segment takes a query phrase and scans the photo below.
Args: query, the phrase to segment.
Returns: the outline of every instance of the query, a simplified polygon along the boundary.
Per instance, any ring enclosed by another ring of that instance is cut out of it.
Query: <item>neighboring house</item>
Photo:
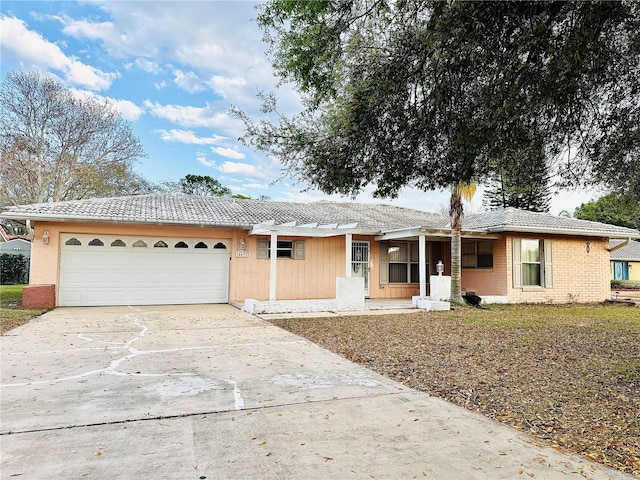
[[[640,242],[636,241],[611,240],[610,245],[610,263],[611,279],[616,280],[625,280],[640,281]]]
[[[445,266],[445,275],[450,273],[450,229],[448,216],[381,204],[318,202],[309,204],[177,195],[153,195],[72,201],[8,207],[2,216],[28,222],[34,230],[30,284],[24,291],[24,303],[52,306],[165,304],[262,302],[274,311],[332,309],[332,299],[353,295],[362,299],[350,307],[364,306],[364,297],[375,299],[423,297],[430,295],[431,279],[440,260]],[[609,239],[640,238],[638,230],[581,220],[509,209],[465,216],[462,251],[462,288],[493,302],[599,302],[611,296],[606,266],[609,261]]]
[[[0,254],[6,253],[7,254],[13,254],[22,255],[27,257],[31,257],[31,242],[27,240],[20,238],[14,238],[1,243],[0,244]]]

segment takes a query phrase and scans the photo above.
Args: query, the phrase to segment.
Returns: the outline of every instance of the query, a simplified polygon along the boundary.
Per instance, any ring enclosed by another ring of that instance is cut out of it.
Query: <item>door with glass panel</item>
[[[369,242],[355,241],[352,244],[352,277],[364,277],[365,295],[368,298],[370,294],[369,279],[370,281],[369,268],[370,264],[369,263],[370,258],[369,255]]]

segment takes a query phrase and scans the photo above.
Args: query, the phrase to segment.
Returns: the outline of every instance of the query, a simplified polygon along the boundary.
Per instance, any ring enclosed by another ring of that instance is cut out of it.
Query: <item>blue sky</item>
[[[341,200],[338,196],[329,197],[286,179],[275,181],[283,175],[279,161],[244,146],[237,139],[243,134],[243,125],[227,113],[233,104],[257,119],[260,115],[257,91],[277,92],[280,110],[290,114],[299,110],[298,95],[289,85],[277,87],[256,18],[255,2],[246,1],[167,1],[149,0],[127,1],[2,1],[0,5],[1,77],[16,70],[33,71],[55,76],[76,93],[109,102],[118,109],[140,139],[147,154],[137,165],[137,170],[150,181],[177,180],[189,173],[212,176],[234,192],[254,197],[265,195],[274,200],[311,201],[327,198]],[[395,201],[372,199],[370,188],[356,199],[363,202],[383,202],[437,212],[448,203],[448,192],[423,192],[406,188]],[[564,209],[571,211],[581,203],[598,196],[592,192],[561,192],[552,199],[552,214]],[[479,211],[483,207],[481,190],[467,210]]]

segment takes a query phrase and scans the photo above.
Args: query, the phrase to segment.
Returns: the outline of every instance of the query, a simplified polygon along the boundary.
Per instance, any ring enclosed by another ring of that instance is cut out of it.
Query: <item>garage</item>
[[[133,237],[102,235],[62,234],[60,240],[60,273],[57,305],[66,306],[142,305],[205,303],[227,303],[229,286],[229,249],[226,240],[164,237]]]

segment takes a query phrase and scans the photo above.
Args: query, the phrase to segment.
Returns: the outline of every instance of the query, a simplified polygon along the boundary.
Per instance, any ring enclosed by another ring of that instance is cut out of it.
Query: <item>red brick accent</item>
[[[30,309],[55,308],[55,285],[30,285],[23,288],[22,302],[23,308]]]

